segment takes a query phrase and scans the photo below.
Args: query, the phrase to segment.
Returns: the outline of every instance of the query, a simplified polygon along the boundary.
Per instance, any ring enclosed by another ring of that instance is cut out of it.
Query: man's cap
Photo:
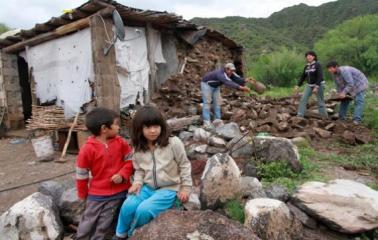
[[[227,69],[234,70],[235,72],[236,69],[234,64],[232,63],[227,63],[227,65],[226,63],[224,67]]]

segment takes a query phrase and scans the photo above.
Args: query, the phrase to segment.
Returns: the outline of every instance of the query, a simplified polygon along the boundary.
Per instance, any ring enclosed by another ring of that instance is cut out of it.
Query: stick
[[[71,136],[73,129],[75,126],[77,122],[77,120],[79,116],[80,112],[79,111],[76,115],[72,125],[71,126],[69,130],[67,138],[63,149],[62,154],[58,162],[66,162],[65,158],[64,160],[66,153],[67,149],[71,138]]]

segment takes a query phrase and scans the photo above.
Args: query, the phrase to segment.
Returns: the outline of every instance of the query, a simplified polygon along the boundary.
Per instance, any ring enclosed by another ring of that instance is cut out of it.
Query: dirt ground
[[[38,183],[32,185],[31,183],[38,181],[42,181],[45,179],[53,178],[57,180],[67,180],[74,177],[74,168],[76,156],[74,155],[67,155],[68,162],[64,163],[46,162],[39,162],[36,157],[30,141],[23,142],[16,144],[11,144],[12,140],[19,139],[21,138],[6,138],[0,140],[0,215],[15,203],[21,200],[37,190],[38,187]],[[30,185],[8,190],[7,189],[19,186],[25,184],[31,184]],[[55,158],[59,158],[59,153],[56,153]],[[62,177],[54,178],[56,176],[60,176]]]

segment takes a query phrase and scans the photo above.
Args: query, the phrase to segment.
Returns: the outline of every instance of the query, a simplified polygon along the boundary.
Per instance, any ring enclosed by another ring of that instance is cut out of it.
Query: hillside
[[[326,3],[317,7],[312,7],[305,4],[301,4],[286,8],[278,12],[274,13],[269,18],[252,18],[236,17],[214,18],[195,18],[191,20],[195,23],[219,30],[235,40],[246,48],[246,55],[248,59],[254,59],[260,54],[273,51],[282,47],[295,48],[302,50],[313,47],[314,42],[322,37],[324,33],[333,28],[344,21],[360,15],[365,15],[373,13],[378,13],[378,0],[337,0],[339,1]]]

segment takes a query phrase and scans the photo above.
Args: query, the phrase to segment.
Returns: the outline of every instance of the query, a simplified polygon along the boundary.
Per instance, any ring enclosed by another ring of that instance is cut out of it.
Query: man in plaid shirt
[[[336,61],[332,61],[327,64],[327,70],[331,73],[332,77],[335,82],[339,98],[343,99],[349,96],[353,98],[355,107],[353,117],[353,123],[357,125],[361,123],[362,119],[362,115],[364,106],[364,101],[366,89],[368,88],[368,80],[364,74],[359,70],[353,67],[349,66],[339,66]],[[343,120],[346,119],[349,104],[351,101],[349,98],[342,101],[340,105],[339,118]]]

